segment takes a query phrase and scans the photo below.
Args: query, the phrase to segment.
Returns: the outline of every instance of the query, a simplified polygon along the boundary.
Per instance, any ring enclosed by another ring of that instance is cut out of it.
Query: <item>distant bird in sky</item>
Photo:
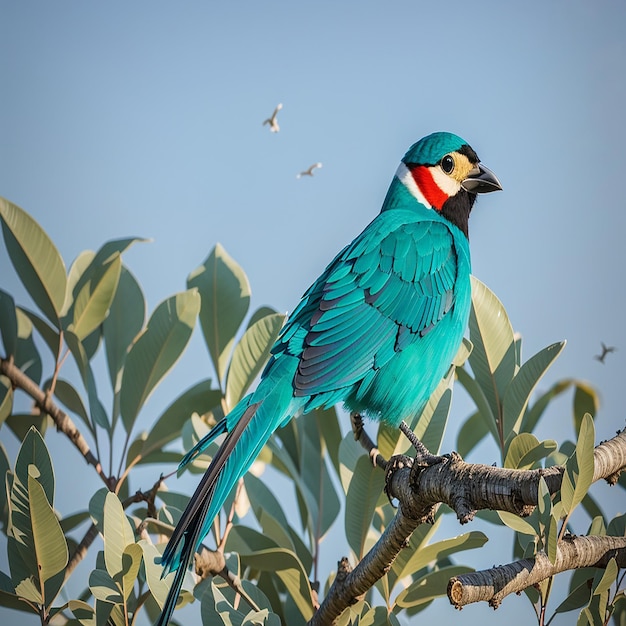
[[[300,178],[304,176],[313,176],[314,174],[314,170],[320,168],[322,168],[322,164],[321,162],[317,162],[309,167],[307,170],[303,171],[296,175],[296,178]]]
[[[613,346],[608,346],[608,347],[603,343],[605,342],[601,342],[601,345],[602,349],[601,354],[595,355],[594,358],[600,362],[604,364],[607,354],[612,353],[616,351],[616,348]]]
[[[202,454],[217,437],[225,436],[172,534],[162,556],[163,573],[176,572],[157,625],[164,626],[171,616],[187,569],[234,486],[250,467],[274,431],[294,418],[341,402],[346,409],[406,430],[405,421],[420,413],[451,364],[467,327],[471,302],[468,220],[477,195],[502,189],[495,175],[481,164],[476,152],[459,136],[438,132],[415,143],[402,158],[380,212],[361,233],[336,256],[307,291],[284,324],[256,390],[242,399],[181,461],[180,469]]]
[[[277,114],[283,107],[282,103],[279,103],[274,110],[272,116],[264,120],[262,125],[266,125],[266,124],[270,126],[270,131],[275,133],[280,131],[279,125],[277,121]]]

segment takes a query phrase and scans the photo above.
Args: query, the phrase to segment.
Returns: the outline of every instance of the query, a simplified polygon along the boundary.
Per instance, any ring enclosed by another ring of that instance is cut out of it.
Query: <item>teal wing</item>
[[[360,381],[370,372],[383,366],[397,353],[426,335],[454,306],[458,261],[453,236],[446,224],[436,221],[411,222],[389,229],[384,222],[377,224],[376,219],[353,243],[342,251],[305,295],[285,326],[273,351],[275,358],[284,353],[299,356],[299,365],[294,380],[294,396],[313,396],[351,386]]]

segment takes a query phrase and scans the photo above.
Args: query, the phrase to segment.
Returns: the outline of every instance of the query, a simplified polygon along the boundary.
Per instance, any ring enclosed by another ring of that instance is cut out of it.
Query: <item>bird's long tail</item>
[[[274,384],[268,379],[262,381],[255,393],[247,396],[183,458],[180,467],[184,466],[204,450],[219,434],[228,433],[207,469],[178,523],[162,555],[163,576],[172,571],[176,573],[156,626],[166,626],[173,612],[187,568],[232,489],[253,463],[274,430],[291,418],[295,414],[290,384],[283,379]]]

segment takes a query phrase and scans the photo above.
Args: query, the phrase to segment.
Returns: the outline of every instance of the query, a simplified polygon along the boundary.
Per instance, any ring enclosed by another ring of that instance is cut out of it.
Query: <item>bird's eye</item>
[[[454,160],[452,156],[448,154],[442,158],[440,165],[443,171],[448,175],[452,173],[454,169],[455,164]]]

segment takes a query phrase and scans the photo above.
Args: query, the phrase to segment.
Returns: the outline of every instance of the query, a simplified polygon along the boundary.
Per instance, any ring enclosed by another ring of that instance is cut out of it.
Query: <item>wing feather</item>
[[[272,351],[275,355],[285,352],[299,357],[299,366],[294,379],[295,396],[313,396],[370,380],[372,372],[386,364],[397,352],[405,349],[432,329],[454,306],[454,289],[457,273],[457,254],[452,233],[443,221],[423,221],[395,224],[391,227],[382,220],[375,221],[352,244],[344,249],[327,268],[325,272],[305,294],[302,301],[290,317]]]

